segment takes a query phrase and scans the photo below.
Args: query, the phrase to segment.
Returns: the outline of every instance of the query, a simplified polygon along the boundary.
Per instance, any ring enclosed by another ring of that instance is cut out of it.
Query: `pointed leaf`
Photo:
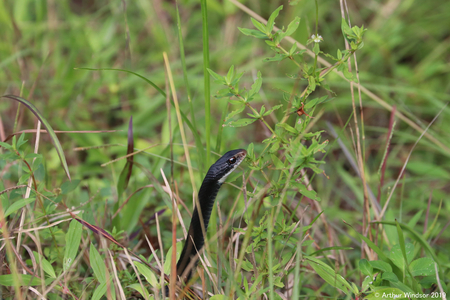
[[[155,275],[147,266],[141,263],[134,261],[133,263],[137,268],[140,273],[146,278],[147,282],[149,282],[151,286],[155,288],[159,288],[160,286],[159,282]]]
[[[323,279],[329,284],[334,287],[339,289],[345,293],[348,293],[348,290],[352,290],[352,288],[348,282],[340,275],[335,272],[332,268],[323,262],[315,258],[308,256],[303,256],[309,264],[316,272]]]
[[[18,277],[19,282],[20,282],[25,286],[36,286],[41,285],[41,280],[31,275],[25,274],[8,274],[6,275],[0,275],[0,286],[15,286],[15,281],[14,277]]]
[[[263,60],[264,62],[277,61],[281,61],[287,58],[289,56],[285,54],[279,54],[281,53],[277,54],[273,57],[264,58]]]
[[[268,20],[266,27],[266,32],[271,33],[273,29],[275,22],[276,17],[278,16],[281,9],[283,9],[283,5],[281,5],[272,13]]]
[[[66,234],[66,240],[65,253],[63,263],[64,271],[69,270],[76,256],[80,244],[82,231],[82,227],[79,223],[74,220],[73,219],[70,223],[68,232]]]
[[[34,202],[37,199],[33,198],[25,198],[13,202],[6,210],[4,214],[4,216],[5,218],[16,211],[30,203]]]
[[[251,97],[259,92],[260,88],[261,88],[262,84],[261,72],[259,71],[258,70],[257,77],[257,78],[251,88],[251,89],[249,93],[249,97]]]
[[[56,275],[54,270],[50,262],[40,255],[35,251],[33,251],[33,254],[37,262],[42,265],[42,267],[45,273],[49,275],[50,277],[55,278],[56,278]]]
[[[100,300],[105,293],[106,293],[107,289],[107,287],[106,282],[103,282],[95,289],[93,294],[91,300]]]
[[[251,124],[257,120],[257,119],[244,118],[242,119],[241,119],[234,121],[228,123],[223,125],[223,126],[234,127],[243,127]]]
[[[229,113],[225,119],[224,122],[227,122],[232,118],[243,111],[245,109],[245,105],[243,104],[241,104],[241,106],[235,110]]]
[[[127,286],[128,288],[132,288],[133,289],[140,293],[144,298],[145,299],[154,299],[153,295],[151,298],[150,298],[149,292],[144,288],[143,290],[142,287],[139,283],[135,283]]]
[[[98,281],[101,283],[106,283],[106,267],[105,263],[103,259],[97,250],[91,242],[90,249],[90,254],[89,252],[90,258],[90,264]]]
[[[251,20],[255,27],[260,31],[265,34],[269,33],[271,32],[266,32],[266,27],[261,23],[253,18],[251,18]]]
[[[260,39],[268,39],[267,35],[257,30],[252,29],[242,28],[238,27],[239,30],[244,34],[248,36],[252,36],[257,38]]]
[[[233,78],[235,73],[234,70],[234,65],[232,65],[229,70],[227,74],[226,79],[227,84],[228,86],[231,82]]]
[[[287,36],[289,36],[293,34],[297,29],[300,23],[300,18],[296,16],[293,21],[289,24],[287,29],[282,35],[283,38]],[[294,44],[295,46],[295,43]]]

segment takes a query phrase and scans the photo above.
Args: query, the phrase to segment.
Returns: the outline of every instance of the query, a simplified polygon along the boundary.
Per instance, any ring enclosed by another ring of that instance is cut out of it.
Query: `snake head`
[[[206,178],[211,180],[216,181],[221,184],[225,181],[229,174],[235,170],[244,159],[247,155],[247,151],[243,149],[239,149],[233,150],[227,152],[212,165],[207,173]]]

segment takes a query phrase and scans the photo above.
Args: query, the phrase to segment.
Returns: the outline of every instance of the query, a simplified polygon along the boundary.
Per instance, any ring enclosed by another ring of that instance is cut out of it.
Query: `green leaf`
[[[306,104],[305,103],[304,109],[310,109],[317,105],[326,101],[328,97],[328,95],[322,97],[309,100]]]
[[[224,123],[228,121],[235,116],[240,113],[245,109],[245,105],[243,104],[240,105],[242,106],[233,111],[229,113],[225,119]]]
[[[208,68],[207,69],[207,70],[214,79],[219,80],[223,79],[223,77],[212,70]]]
[[[289,55],[292,56],[295,54],[295,50],[297,49],[297,45],[298,44],[294,43],[293,44],[289,51]]]
[[[92,243],[91,242],[90,249],[90,264],[98,281],[101,283],[106,283],[106,266],[104,260],[99,253]]]
[[[68,166],[66,161],[62,147],[57,137],[50,124],[43,116],[37,108],[31,103],[25,99],[17,96],[11,95],[6,95],[1,97],[3,97],[18,101],[26,106],[40,121],[47,131],[59,157],[64,170],[70,181],[71,178],[69,172]]]
[[[215,82],[220,84],[227,85],[227,83],[225,79],[220,75],[211,70],[212,69],[207,68],[207,70],[211,76],[215,79]]]
[[[264,62],[277,61],[281,61],[287,58],[288,56],[289,55],[278,53],[280,54],[277,54],[273,57],[264,58],[263,60]]]
[[[146,279],[149,284],[153,287],[159,289],[160,287],[159,281],[158,280],[151,270],[145,265],[136,261],[133,261],[134,265],[136,266],[138,270]]]
[[[320,52],[320,48],[319,43],[315,43],[313,47],[313,52],[316,54],[314,55],[318,55]]]
[[[226,81],[227,85],[230,85],[235,73],[234,70],[234,65],[232,65],[229,70],[226,77]]]
[[[398,277],[392,272],[384,272],[382,275],[382,279],[385,280],[389,281],[390,282],[398,282]]]
[[[63,263],[64,271],[69,270],[75,258],[80,244],[82,231],[82,224],[75,220],[72,220],[70,223],[68,233],[67,231],[65,241],[66,239],[65,253]]]
[[[320,197],[318,197],[317,193],[313,190],[308,190],[306,186],[299,182],[293,181],[290,182],[299,190],[297,191],[306,197],[316,201],[321,201]]]
[[[369,261],[370,265],[375,269],[382,270],[380,271],[387,272],[392,272],[392,268],[390,264],[386,262],[378,260],[374,261]]]
[[[334,287],[339,289],[346,294],[348,293],[348,290],[353,290],[349,283],[340,275],[335,272],[331,267],[319,260],[313,257],[308,256],[304,256],[304,257],[311,267],[315,270],[317,274],[329,284]]]
[[[270,33],[270,31],[268,32],[266,31],[266,27],[261,23],[253,18],[251,18],[251,20],[255,27],[261,32],[265,34]]]
[[[243,118],[241,119],[224,124],[224,126],[233,127],[243,127],[251,124],[257,120],[258,119]]]
[[[252,29],[242,28],[238,27],[239,30],[244,34],[248,36],[252,36],[257,38],[260,39],[268,39],[267,35],[257,30]]]
[[[341,21],[341,29],[344,36],[344,38],[348,39],[349,36],[353,35],[351,28],[349,26],[344,18],[342,18]]]
[[[249,93],[249,97],[251,97],[259,92],[260,89],[262,85],[262,80],[261,76],[262,76],[260,71],[258,71],[257,76],[257,78],[251,88],[251,89]]]
[[[298,134],[299,132],[294,128],[286,123],[279,123],[275,125],[278,127],[280,127],[287,131],[292,133],[294,134]]]
[[[18,210],[23,207],[35,201],[37,199],[33,198],[24,198],[26,199],[21,199],[14,202],[6,209],[4,216],[5,218]]]
[[[106,293],[107,289],[107,287],[106,282],[103,282],[96,288],[92,296],[91,300],[100,300],[102,296]]]
[[[13,151],[14,150],[13,146],[8,144],[9,143],[1,142],[0,140],[0,146],[5,148],[6,149],[11,150],[9,151]]]
[[[390,258],[392,261],[399,269],[404,270],[405,264],[405,262],[403,254],[401,248],[399,244],[395,244],[391,249],[390,254]],[[408,260],[408,262],[410,262],[414,256],[414,245],[410,243],[406,243],[408,244],[405,244],[405,253],[406,257]]]
[[[283,8],[283,5],[281,5],[273,12],[269,18],[267,23],[266,26],[266,31],[267,33],[271,33],[273,29],[275,22],[276,17],[279,15],[280,10],[284,9]]]
[[[225,300],[229,299],[227,296],[223,295],[215,295],[210,298],[208,299],[213,300]]]
[[[171,258],[173,247],[170,247],[166,255],[167,258],[170,258],[164,261],[164,264],[163,269],[165,274],[170,274],[171,266],[172,263]],[[177,242],[176,245],[176,259],[175,264],[181,255],[183,244],[182,242]]]
[[[309,90],[314,91],[316,88],[316,81],[314,76],[308,76],[308,78]]]
[[[368,276],[372,276],[373,274],[373,269],[372,267],[367,260],[368,259],[361,259],[359,262],[359,268],[362,274]]]
[[[297,29],[300,23],[300,19],[301,20],[298,16],[296,16],[293,21],[289,24],[287,30],[283,33],[282,34],[282,38],[292,35]],[[294,45],[296,45],[295,42]]]
[[[153,295],[151,298],[148,292],[145,288],[143,290],[142,287],[139,283],[135,283],[127,286],[127,287],[135,290],[141,294],[144,298],[145,299],[154,299]]]
[[[271,158],[274,164],[276,169],[281,170],[281,169],[285,169],[285,167],[283,163],[276,155],[272,154],[271,153]]]
[[[425,161],[410,161],[412,162],[408,162],[407,169],[408,170],[417,175],[422,177],[431,178],[435,178],[450,179],[450,173],[446,171],[443,167],[435,164],[431,164]]]
[[[54,270],[50,262],[40,255],[35,251],[33,251],[33,254],[37,262],[42,265],[42,267],[45,273],[49,275],[50,277],[55,278],[56,278],[56,275]]]
[[[41,280],[31,275],[25,274],[8,274],[6,275],[0,275],[0,286],[15,286],[15,282],[14,278],[17,277],[19,281],[22,285],[20,286],[36,286],[41,285]]]
[[[415,260],[411,262],[410,267],[411,274],[415,277],[416,276],[430,276],[435,274],[435,263],[432,259],[428,257],[423,257],[425,258],[420,258]]]
[[[284,106],[281,104],[279,105],[277,105],[273,107],[268,111],[263,114],[263,116],[265,116],[270,115],[273,111],[277,110],[282,107]]]
[[[76,189],[76,188],[79,184],[82,181],[77,179],[78,180],[73,180],[68,182],[64,182],[61,186],[61,194],[65,195],[72,191]]]
[[[235,87],[236,87],[236,85],[239,81],[242,76],[243,76],[244,72],[240,72],[242,73],[238,73],[235,77],[234,75],[234,78],[231,83],[232,86]]]

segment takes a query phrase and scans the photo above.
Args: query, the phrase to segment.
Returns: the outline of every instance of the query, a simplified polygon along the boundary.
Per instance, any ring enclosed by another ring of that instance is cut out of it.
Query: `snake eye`
[[[228,164],[233,165],[231,164],[235,164],[237,160],[235,159],[237,158],[233,157],[228,160]]]

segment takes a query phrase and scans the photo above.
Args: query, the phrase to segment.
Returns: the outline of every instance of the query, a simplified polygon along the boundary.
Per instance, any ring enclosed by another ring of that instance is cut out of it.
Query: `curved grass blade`
[[[127,70],[123,69],[105,68],[73,68],[76,70],[82,70],[101,71],[116,71],[128,73],[135,75],[142,79],[154,87],[159,93],[165,97],[166,97],[166,93],[161,89],[154,83],[143,76],[134,72]]]
[[[428,243],[422,236],[421,234],[417,232],[409,226],[405,224],[392,221],[375,221],[371,223],[378,224],[380,224],[393,226],[397,226],[397,224],[403,230],[405,230],[410,233],[412,238],[416,240],[431,256],[435,261],[438,261],[437,257],[433,250],[433,249]]]
[[[56,135],[48,121],[47,121],[36,107],[31,103],[25,99],[14,95],[5,95],[1,97],[3,97],[11,99],[19,102],[26,106],[40,121],[43,124],[51,138],[53,144],[59,157],[64,170],[69,179],[71,179],[67,163],[64,154],[62,147]]]

